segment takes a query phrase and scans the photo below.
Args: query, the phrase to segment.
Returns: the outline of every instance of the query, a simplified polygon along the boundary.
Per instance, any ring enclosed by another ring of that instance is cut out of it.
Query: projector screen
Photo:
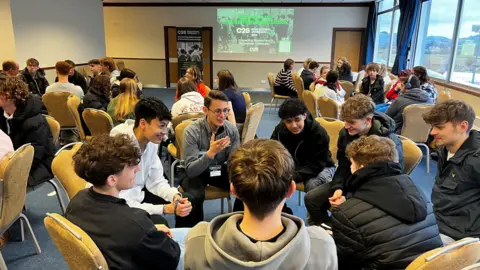
[[[224,54],[241,54],[245,53],[261,55],[265,56],[285,53],[286,54],[290,53],[292,49],[292,40],[294,25],[294,8],[218,8],[217,13],[216,40],[217,42],[216,52]]]

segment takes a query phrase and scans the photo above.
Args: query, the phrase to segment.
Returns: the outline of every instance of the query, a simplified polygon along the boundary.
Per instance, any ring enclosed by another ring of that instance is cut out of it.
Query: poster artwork
[[[202,53],[203,53],[202,42],[202,28],[177,28],[177,47],[178,59],[179,77],[183,77],[185,74],[187,69],[192,65],[196,65],[200,70],[203,74]]]

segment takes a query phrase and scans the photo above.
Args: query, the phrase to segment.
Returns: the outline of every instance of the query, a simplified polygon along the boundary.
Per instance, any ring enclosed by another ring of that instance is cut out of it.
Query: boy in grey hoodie
[[[230,155],[228,162],[228,173],[230,181],[230,191],[236,197],[242,200],[245,208],[245,212],[236,212],[216,217],[210,223],[202,222],[190,230],[187,236],[184,263],[185,269],[318,269],[337,269],[337,257],[335,244],[331,236],[321,227],[306,227],[302,219],[281,212],[286,199],[294,194],[296,185],[292,178],[294,171],[294,162],[287,149],[278,141],[263,139],[259,139],[248,142],[240,147]]]

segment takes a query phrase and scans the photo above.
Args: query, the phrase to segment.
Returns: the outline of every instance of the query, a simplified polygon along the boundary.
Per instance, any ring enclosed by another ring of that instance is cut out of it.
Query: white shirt
[[[317,84],[314,91],[315,99],[317,99],[320,97],[327,97],[334,100],[340,105],[344,103],[344,101],[345,91],[338,93],[335,91],[323,85],[319,84]],[[339,95],[343,92],[343,96]]]
[[[82,100],[84,96],[84,93],[81,87],[68,82],[65,83],[57,82],[46,88],[46,93],[53,92],[69,92],[72,94],[76,95]]]
[[[14,151],[13,145],[11,140],[10,137],[1,130],[0,131],[0,161],[4,157],[9,153],[13,153]]]
[[[196,92],[190,92],[183,94],[179,100],[173,104],[171,111],[172,117],[175,117],[179,115],[190,113],[196,113],[203,112],[204,103],[204,99],[201,95],[201,94],[195,91]]]
[[[455,154],[456,153],[452,153],[447,151],[447,160],[451,159]]]

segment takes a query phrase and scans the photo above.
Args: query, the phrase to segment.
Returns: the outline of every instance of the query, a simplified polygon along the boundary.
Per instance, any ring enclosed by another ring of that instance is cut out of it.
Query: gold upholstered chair
[[[97,136],[105,134],[109,134],[113,127],[113,123],[112,119],[110,115],[104,111],[90,108],[86,108],[82,113],[82,116],[92,136]]]

